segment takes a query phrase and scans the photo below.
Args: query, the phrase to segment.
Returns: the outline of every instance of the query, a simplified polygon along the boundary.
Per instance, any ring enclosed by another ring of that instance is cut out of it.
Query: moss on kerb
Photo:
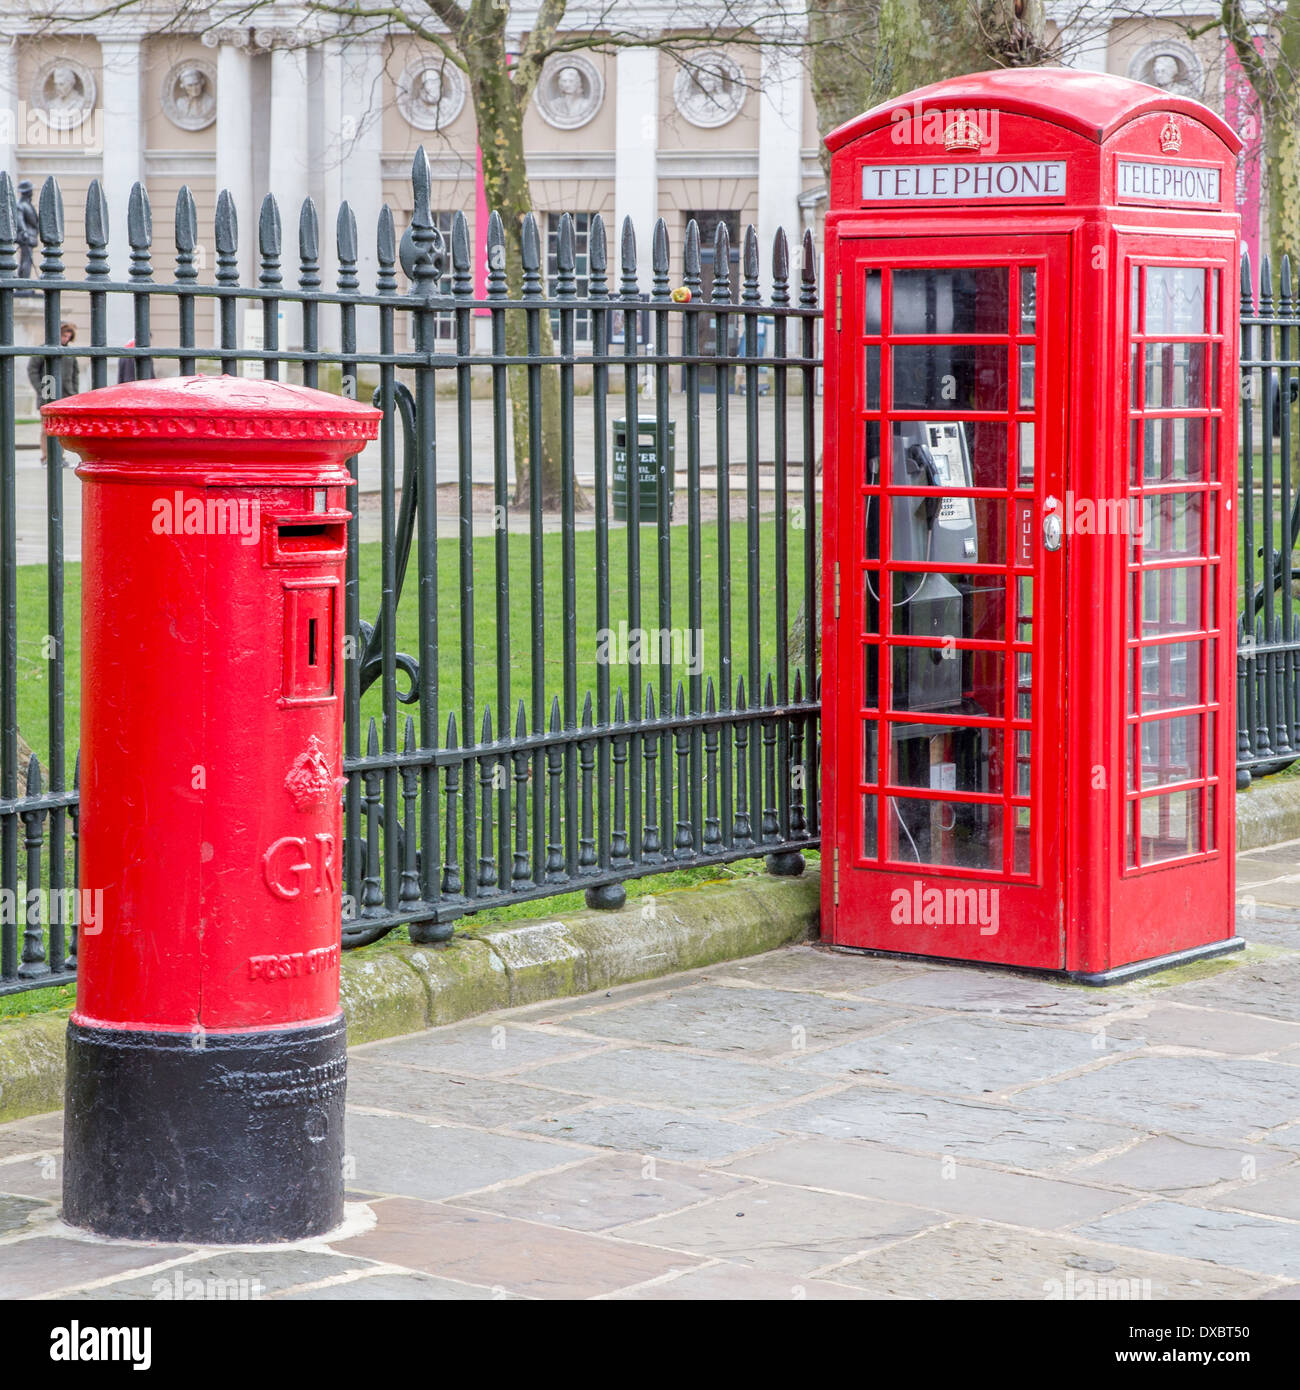
[[[0,1024],[0,1122],[58,1109],[62,1105],[65,1065],[65,1039],[67,1016],[61,1013],[29,1016]]]
[[[511,1006],[561,998],[761,953],[817,935],[819,916],[819,874],[815,870],[798,879],[754,878],[684,887],[631,899],[617,913],[585,910],[485,928],[436,947],[384,942],[342,954],[340,985],[350,1044],[358,1044],[416,1032]],[[0,1122],[53,1110],[63,1103],[65,1013],[47,1013],[0,1022]]]

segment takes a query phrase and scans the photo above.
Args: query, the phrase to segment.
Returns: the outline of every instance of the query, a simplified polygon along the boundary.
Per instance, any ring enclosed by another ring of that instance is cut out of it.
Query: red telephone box
[[[825,504],[823,929],[836,946],[1058,970],[1095,984],[1234,948],[1235,616],[1238,218],[1233,207],[1238,137],[1205,106],[1126,79],[1059,69],[1012,69],[941,82],[876,108],[829,135],[833,171],[826,233]]]

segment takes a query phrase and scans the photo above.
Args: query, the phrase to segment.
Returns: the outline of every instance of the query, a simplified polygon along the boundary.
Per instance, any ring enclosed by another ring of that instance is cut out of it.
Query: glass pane
[[[1198,481],[1204,477],[1204,438],[1205,422],[1203,417],[1148,419],[1144,422],[1144,477],[1147,482],[1162,481]]]
[[[1036,330],[1036,315],[1037,277],[1035,268],[1027,267],[1020,269],[1020,333],[1025,334],[1033,334]]]
[[[1129,335],[1140,333],[1140,287],[1141,267],[1133,264],[1130,269]]]
[[[895,796],[890,798],[888,829],[891,858],[905,862],[982,869],[1002,870],[1002,803],[976,804]],[[967,920],[976,920],[978,890],[954,886],[949,894],[942,894],[943,901],[931,900],[936,911],[941,913],[949,903],[962,905],[971,913]]]
[[[1164,493],[1144,496],[1142,500],[1142,525],[1141,536],[1144,559],[1148,561],[1170,559],[1182,556],[1197,556],[1203,553],[1202,513],[1205,502],[1205,493]]]
[[[1143,635],[1150,636],[1200,628],[1202,612],[1201,603],[1203,572],[1200,567],[1180,567],[1144,572],[1139,576],[1142,594],[1142,621]]]
[[[867,485],[877,485],[880,480],[880,422],[876,420],[865,421],[864,461],[865,465],[864,480]]]
[[[1013,795],[1026,797],[1031,796],[1032,735],[1030,730],[1023,729],[1015,731],[1015,765],[1011,789]]]
[[[1022,421],[1018,428],[1017,486],[1022,487],[1032,486],[1035,474],[1035,425],[1033,421]]]
[[[1001,345],[936,345],[898,345],[893,348],[893,377],[894,405],[901,409],[1005,411],[1007,406],[1007,348]]]
[[[1145,798],[1140,803],[1141,855],[1142,863],[1152,863],[1201,852],[1200,823],[1202,789],[1197,788],[1175,793]]]
[[[1018,627],[1016,635],[1016,641],[1031,641],[1032,631],[1034,580],[1030,575],[1016,579],[1017,593],[1017,615]]]
[[[880,410],[881,349],[877,344],[865,348],[865,409],[870,410]]]
[[[1035,347],[1022,345],[1019,349],[1019,405],[1021,409],[1032,409],[1035,401]]]
[[[876,269],[866,271],[864,310],[864,327],[866,335],[879,335],[881,331],[881,271]]]
[[[893,274],[893,332],[898,335],[919,334],[1007,334],[1009,318],[1009,267],[1003,266],[896,270]]]
[[[1182,642],[1140,648],[1141,691],[1140,712],[1144,713],[1201,703],[1201,642]]]
[[[1201,758],[1202,716],[1198,714],[1154,721],[1141,726],[1142,784],[1144,788],[1199,779],[1202,775]]]
[[[1033,845],[1031,833],[1032,822],[1030,807],[1013,807],[1013,872],[1020,874],[1026,874],[1032,871],[1033,864],[1032,859]]]
[[[876,783],[878,766],[877,753],[878,730],[875,720],[866,720],[861,722],[862,736],[862,782],[869,785]]]
[[[891,558],[900,564],[1004,564],[1006,560],[1006,503],[1000,499],[973,498],[933,491],[928,495],[897,495],[893,496]],[[908,592],[914,582],[914,576],[903,591]]]
[[[894,723],[891,727],[890,780],[894,785],[957,793],[1001,793],[1002,736],[999,731],[982,728],[960,727],[936,730],[933,726]]]
[[[897,634],[941,639],[948,638],[1005,642],[1005,584],[1001,575],[899,571],[893,575],[893,604],[891,612],[891,630]]]
[[[1205,270],[1201,268],[1147,266],[1146,271],[1145,312],[1144,333],[1149,336],[1166,333],[1177,334],[1198,334],[1206,332]]]
[[[947,713],[955,717],[1003,717],[1005,702],[1005,652],[945,646],[924,647],[896,645],[892,647],[891,708],[931,713]]]
[[[898,487],[936,486],[946,491],[970,487],[1006,487],[1008,426],[1003,421],[895,421],[892,426],[894,449],[893,481]]]
[[[1204,408],[1208,405],[1207,345],[1202,343],[1146,343],[1144,347],[1145,377],[1144,407],[1149,409]]]
[[[877,797],[873,795],[865,795],[861,797],[862,807],[862,845],[864,858],[873,859],[877,857]]]
[[[864,644],[862,668],[863,672],[862,708],[871,710],[878,708],[879,688],[879,647],[874,644]]]

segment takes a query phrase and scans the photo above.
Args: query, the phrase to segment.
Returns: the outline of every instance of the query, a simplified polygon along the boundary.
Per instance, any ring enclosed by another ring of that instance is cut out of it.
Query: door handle
[[[1063,537],[1063,521],[1058,509],[1057,499],[1053,496],[1048,496],[1044,502],[1044,513],[1042,525],[1043,544],[1045,550],[1055,552],[1061,548]]]

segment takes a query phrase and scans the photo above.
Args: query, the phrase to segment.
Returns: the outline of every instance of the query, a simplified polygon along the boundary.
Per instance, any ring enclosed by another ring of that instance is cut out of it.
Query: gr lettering
[[[263,878],[270,892],[280,899],[291,901],[299,898],[307,890],[314,896],[335,889],[337,885],[334,870],[335,841],[333,834],[317,832],[312,838],[313,843],[303,836],[284,836],[271,843],[262,856]]]

